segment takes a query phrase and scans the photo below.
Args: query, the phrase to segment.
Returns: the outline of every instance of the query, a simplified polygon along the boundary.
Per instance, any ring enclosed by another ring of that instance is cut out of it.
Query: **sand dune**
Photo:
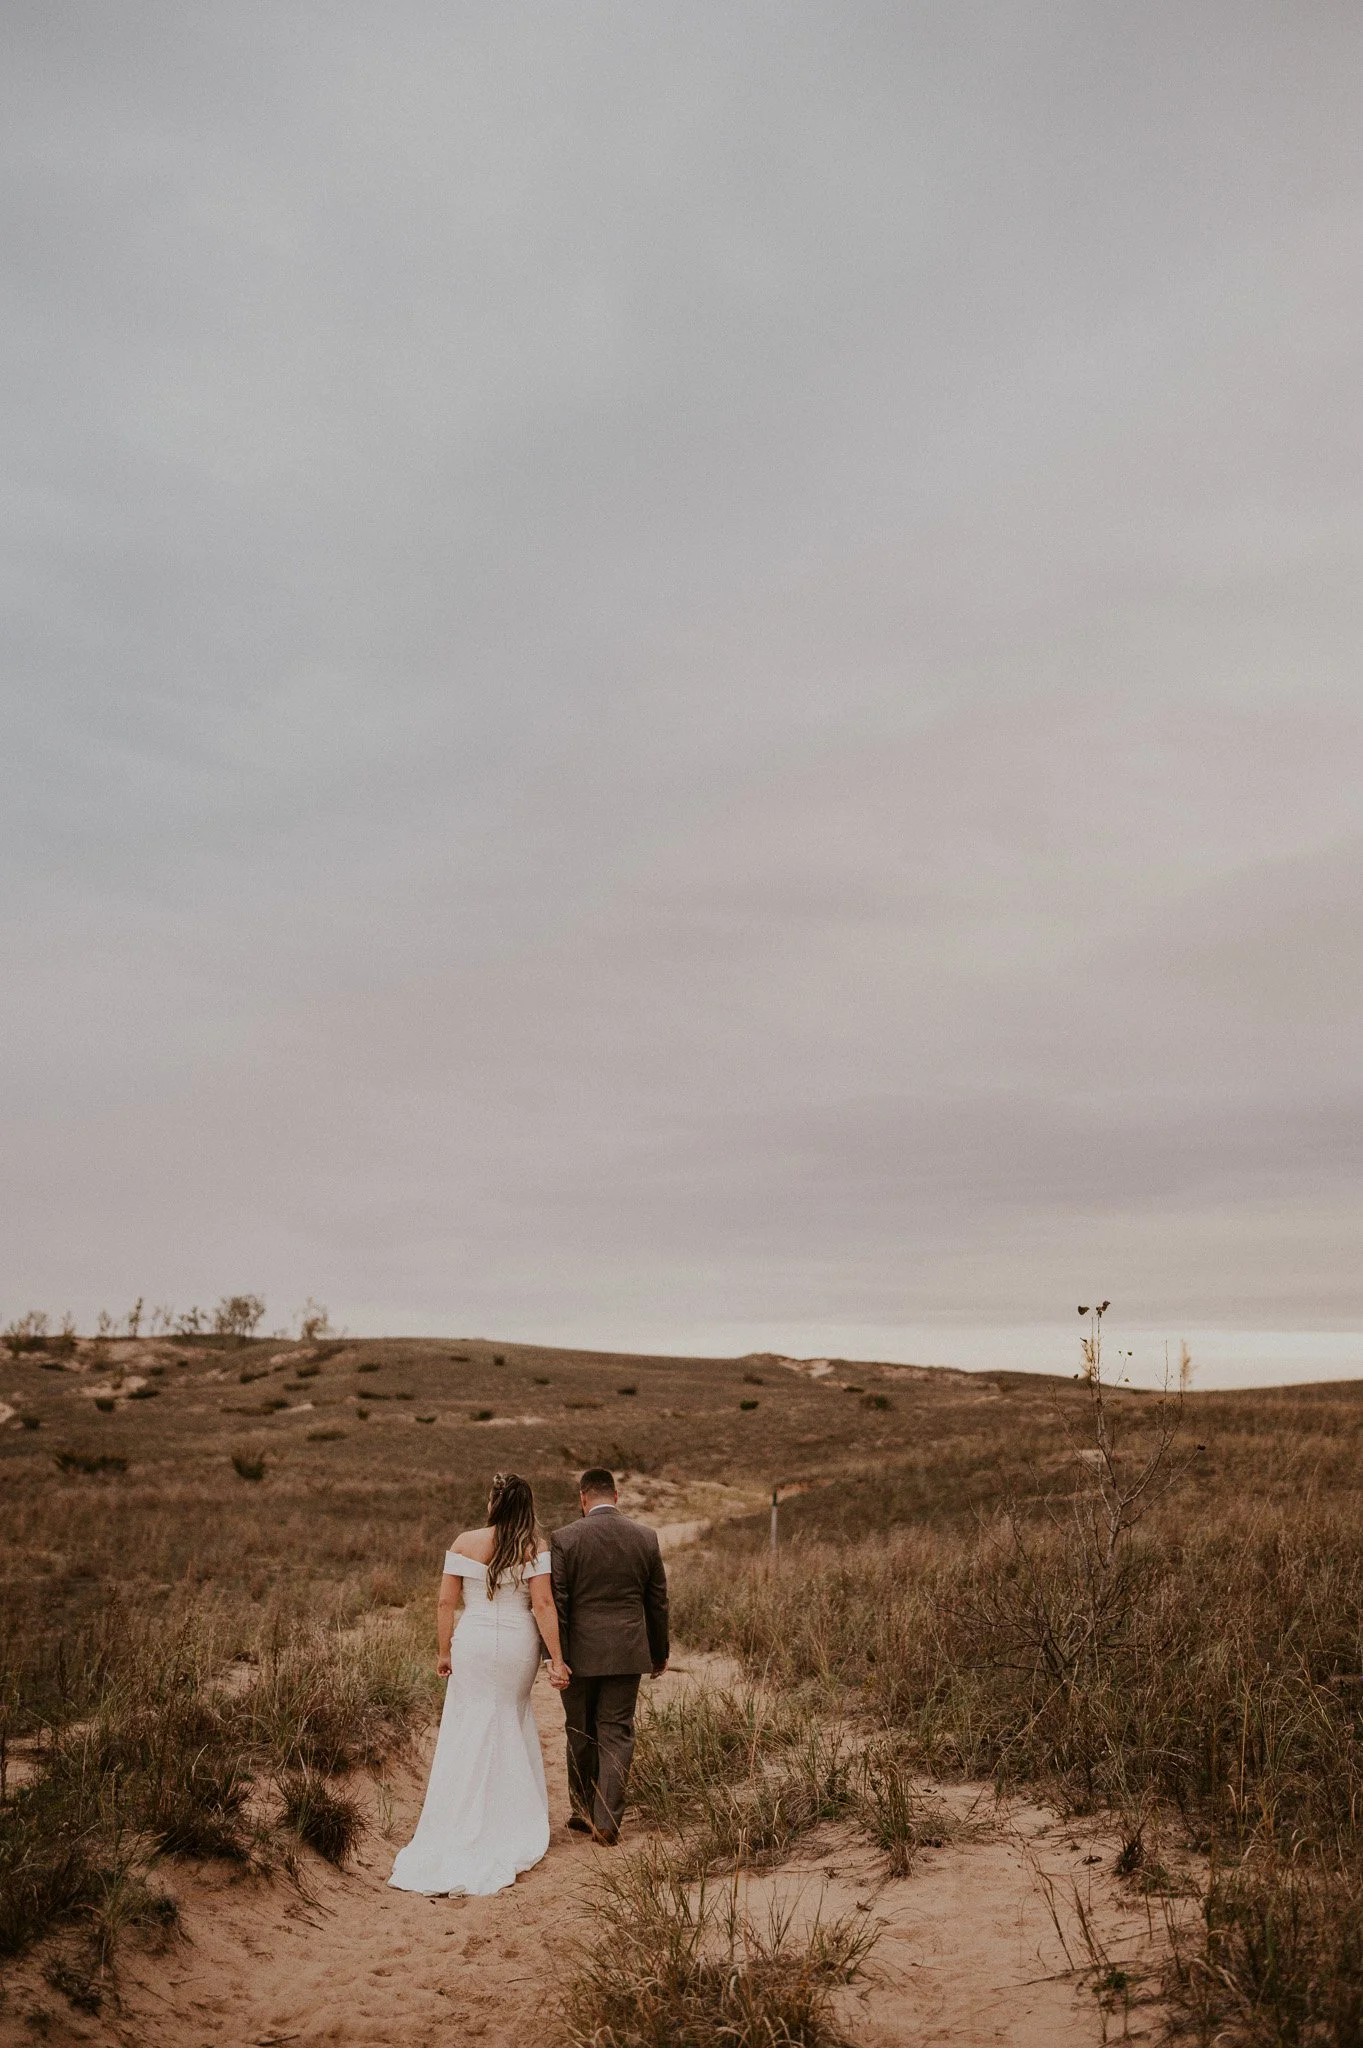
[[[425,1756],[364,1793],[372,1825],[360,1854],[344,1873],[308,1858],[305,1895],[286,1883],[243,1880],[210,1867],[175,1866],[168,1874],[182,1904],[186,1935],[161,1954],[124,1949],[121,2013],[81,2016],[45,1987],[32,1966],[17,1972],[0,2018],[2,2048],[82,2042],[94,2048],[312,2048],[423,2048],[467,2042],[504,2048],[556,2040],[553,2008],[574,1937],[587,1927],[598,1869],[609,1854],[568,1833],[560,1703],[541,1678],[535,1706],[549,1765],[553,1835],[549,1856],[511,1890],[488,1900],[425,1899],[386,1888],[392,1855],[414,1826],[424,1782]],[[987,1787],[959,1786],[944,1793],[952,1807],[988,1823],[983,1838],[926,1851],[909,1879],[886,1883],[881,1859],[849,1829],[825,1828],[789,1865],[745,1883],[758,1912],[769,1895],[795,1902],[796,1917],[864,1911],[880,1926],[880,1937],[865,1984],[839,1995],[844,2025],[863,2048],[952,2043],[954,2048],[1090,2048],[1104,2037],[1094,1992],[1072,1967],[1086,1960],[1070,1898],[1076,1885],[1112,1958],[1149,1982],[1160,1944],[1145,1911],[1109,1878],[1115,1843],[1104,1829],[1079,1830],[1022,1801],[998,1809]],[[669,1692],[716,1676],[705,1659],[686,1659],[660,1683]],[[1046,1900],[1049,1880],[1069,1945],[1068,1956]],[[1133,2038],[1154,2029],[1152,2012],[1131,2017]]]
[[[528,1349],[389,1341],[313,1354],[122,1344],[108,1360],[14,1373],[32,1431],[7,1430],[8,1469],[52,1508],[48,1524],[26,1524],[26,1570],[51,1575],[75,1527],[82,1546],[66,1597],[124,1570],[122,1516],[134,1509],[158,1578],[169,1583],[190,1569],[230,1586],[248,1553],[251,1582],[284,1584],[297,1556],[351,1559],[345,1546],[358,1501],[407,1552],[449,1506],[451,1472],[474,1505],[490,1453],[482,1409],[552,1416],[553,1441],[527,1444],[526,1468],[550,1503],[570,1470],[629,1434],[650,1456],[630,1459],[621,1504],[657,1527],[668,1550],[700,1542],[727,1518],[765,1514],[775,1476],[799,1526],[797,1498],[834,1482],[855,1502],[867,1474],[936,1445],[930,1488],[913,1481],[914,1514],[969,1496],[996,1467],[998,1443],[1042,1444],[1069,1383],[996,1385],[920,1369],[825,1361],[634,1361]],[[372,1822],[358,1858],[342,1873],[308,1856],[305,1895],[284,1881],[244,1880],[224,1866],[164,1863],[163,1878],[181,1902],[185,1936],[157,1955],[128,1933],[119,1951],[122,2009],[82,2014],[43,1981],[41,1951],[11,1969],[0,2009],[0,2048],[83,2042],[94,2048],[275,2048],[312,2043],[554,2046],[554,2008],[574,1936],[589,1927],[603,1854],[567,1833],[560,1704],[543,1684],[535,1700],[549,1763],[554,1836],[546,1861],[508,1893],[487,1901],[423,1900],[385,1888],[393,1853],[415,1825],[430,1748],[380,1786],[354,1781]],[[1152,1984],[1161,1945],[1141,1903],[1109,1877],[1116,1844],[1104,1831],[1080,1833],[1026,1802],[997,1810],[987,1789],[956,1786],[940,1796],[991,1821],[982,1837],[923,1851],[909,1879],[886,1883],[881,1859],[852,1828],[821,1829],[780,1872],[745,1879],[752,1900],[796,1897],[796,1914],[864,1912],[881,1927],[867,1979],[839,1997],[848,2034],[865,2048],[934,2043],[1086,2048],[1103,2036],[1071,1894],[1075,1885],[1112,1960]],[[435,1431],[307,1433],[314,1406],[336,1418],[409,1399],[417,1416],[438,1411],[463,1437],[434,1445]],[[54,1454],[110,1446],[130,1468],[116,1483],[69,1478]],[[267,1454],[265,1484],[243,1489],[228,1454],[245,1443]],[[688,1655],[662,1687],[721,1681],[724,1668]],[[279,1415],[266,1370],[314,1371]],[[118,1390],[117,1414],[95,1413],[85,1381]],[[335,1482],[348,1487],[343,1524],[328,1520]],[[244,1434],[239,1408],[269,1394]],[[1131,2030],[1154,2029],[1149,2008],[1138,2008]],[[128,1399],[139,1381],[162,1398]]]

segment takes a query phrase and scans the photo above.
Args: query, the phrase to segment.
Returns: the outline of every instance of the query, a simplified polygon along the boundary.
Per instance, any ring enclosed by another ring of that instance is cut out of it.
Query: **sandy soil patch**
[[[660,1530],[695,1523],[713,1524],[757,1512],[769,1497],[764,1488],[744,1487],[706,1480],[676,1481],[633,1472],[620,1479],[619,1503],[623,1512]]]
[[[1163,1952],[1162,1926],[1148,1906],[1110,1876],[1117,1843],[1105,1830],[1076,1835],[1051,1813],[1023,1801],[998,1807],[988,1786],[932,1787],[944,1804],[984,1822],[979,1838],[922,1850],[908,1879],[886,1880],[883,1859],[850,1828],[823,1829],[802,1854],[772,1874],[751,1877],[743,1887],[747,1911],[761,1925],[772,1906],[793,1910],[794,1926],[865,1914],[879,1936],[861,1980],[834,1997],[841,2021],[859,2048],[1067,2048],[1090,2048],[1107,2039],[1151,2040],[1159,2038],[1158,1971]],[[1077,1896],[1110,1961],[1129,1978],[1129,1991],[1100,2008],[1075,1900]]]

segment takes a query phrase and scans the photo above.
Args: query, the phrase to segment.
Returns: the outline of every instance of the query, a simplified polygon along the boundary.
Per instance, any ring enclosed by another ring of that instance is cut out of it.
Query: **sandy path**
[[[1091,2048],[1106,2039],[1154,2040],[1160,2033],[1155,1993],[1162,1945],[1153,1913],[1108,1874],[1117,1843],[1098,1829],[1079,1836],[1049,1812],[1020,1801],[1000,1810],[987,1786],[934,1788],[946,1806],[988,1817],[985,1838],[923,1851],[909,1879],[886,1882],[882,1858],[849,1828],[824,1830],[816,1849],[746,1887],[748,1911],[761,1925],[771,1900],[795,1908],[795,1923],[866,1913],[881,1931],[863,1980],[836,1997],[841,2022],[860,2048],[997,2048]],[[1102,2013],[1094,1993],[1074,1899],[1076,1889],[1109,1957],[1132,1975],[1130,2010]],[[1048,1890],[1060,1919],[1059,1931],[1047,1902]]]
[[[31,1963],[15,1974],[0,2013],[1,2048],[79,2042],[119,2048],[292,2048],[325,2043],[367,2048],[525,2047],[556,2040],[553,2006],[566,1948],[589,1914],[593,1880],[607,1853],[568,1833],[561,1706],[541,1676],[534,1700],[549,1769],[553,1833],[547,1858],[510,1891],[489,1899],[427,1899],[386,1889],[392,1854],[416,1824],[425,1765],[393,1774],[388,1797],[369,1795],[374,1824],[360,1855],[343,1875],[309,1859],[309,1901],[287,1884],[243,1881],[221,1871],[172,1866],[166,1876],[180,1899],[188,1938],[153,1956],[130,1942],[123,1953],[121,2014],[81,2015],[44,1984]],[[1098,1830],[1081,1835],[1038,1808],[1016,1803],[1001,1820],[982,1788],[957,1787],[944,1796],[963,1813],[971,1804],[992,1823],[985,1838],[925,1851],[909,1879],[886,1883],[881,1859],[848,1829],[825,1829],[799,1861],[749,1883],[750,1904],[760,1914],[771,1895],[797,1899],[797,1917],[867,1911],[882,1929],[866,1984],[839,1995],[844,2025],[863,2048],[952,2043],[954,2048],[1095,2048],[1104,2026],[1091,1990],[1078,1983],[1051,1919],[1035,1865],[1049,1871],[1061,1896],[1078,1883],[1114,1958],[1149,1974],[1159,1943],[1143,1909],[1108,1879],[1114,1844]],[[713,1675],[695,1658],[660,1682],[669,1691]],[[1153,2013],[1139,2007],[1128,2020],[1132,2039],[1154,2035]],[[1067,1912],[1073,1959],[1084,1955]]]

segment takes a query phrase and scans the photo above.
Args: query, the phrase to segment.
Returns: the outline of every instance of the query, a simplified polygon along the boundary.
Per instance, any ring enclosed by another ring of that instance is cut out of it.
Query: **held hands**
[[[549,1665],[549,1684],[555,1689],[561,1691],[567,1688],[571,1678],[570,1668],[561,1659],[555,1660],[551,1659]]]

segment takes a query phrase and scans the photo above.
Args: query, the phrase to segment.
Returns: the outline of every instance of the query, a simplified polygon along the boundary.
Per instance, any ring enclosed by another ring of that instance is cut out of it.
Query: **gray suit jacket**
[[[651,1671],[668,1660],[669,1638],[667,1582],[655,1531],[624,1516],[617,1508],[601,1508],[554,1532],[551,1541],[552,1587],[559,1618],[564,1657],[576,1677],[620,1676]]]

